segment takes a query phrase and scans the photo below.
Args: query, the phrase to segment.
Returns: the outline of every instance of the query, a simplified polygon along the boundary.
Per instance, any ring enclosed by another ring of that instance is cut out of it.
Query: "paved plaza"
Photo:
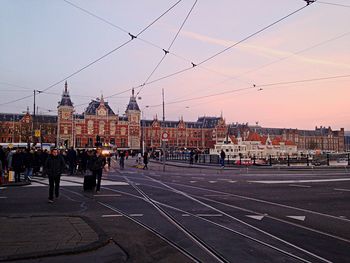
[[[221,169],[217,167],[191,166],[187,164],[169,163],[164,173],[161,163],[151,162],[149,171],[135,167],[135,160],[128,158],[125,170],[120,170],[114,161],[110,170],[104,170],[101,193],[83,192],[82,188],[83,176],[61,176],[61,196],[51,204],[47,203],[48,187],[48,178],[35,177],[31,184],[26,186],[4,187],[0,189],[0,261],[33,262],[210,262],[348,262],[350,258],[350,176],[346,167],[339,169],[315,169],[309,168],[291,169],[238,167]]]

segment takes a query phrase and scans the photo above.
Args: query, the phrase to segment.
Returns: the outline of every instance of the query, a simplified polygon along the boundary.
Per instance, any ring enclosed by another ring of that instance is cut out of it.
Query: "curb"
[[[102,247],[106,245],[110,242],[110,238],[108,238],[107,234],[96,224],[88,218],[84,216],[70,215],[36,215],[31,217],[70,217],[81,218],[98,236],[98,240],[89,244],[77,247],[73,249],[65,249],[53,250],[41,252],[35,252],[17,255],[7,256],[0,258],[0,262],[23,260],[36,259],[46,257],[51,257],[55,256],[68,255],[79,254],[79,253],[92,251]],[[11,216],[7,218],[27,218],[22,216],[21,217]]]
[[[194,168],[198,169],[223,170],[239,170],[243,169],[256,170],[282,170],[291,171],[289,170],[296,171],[305,170],[309,171],[326,170],[344,170],[350,169],[350,166],[336,167],[331,167],[329,166],[325,167],[321,167],[317,166],[317,167],[312,166],[306,167],[296,167],[274,166],[256,166],[252,165],[248,166],[245,165],[232,167],[233,166],[225,166],[224,169],[219,166],[211,165],[199,165],[197,164],[191,165],[187,163],[181,162],[175,163],[177,162],[166,162],[165,165],[170,166],[182,168],[188,168],[192,169]],[[152,160],[151,162],[154,163],[158,164],[162,164],[161,162]]]

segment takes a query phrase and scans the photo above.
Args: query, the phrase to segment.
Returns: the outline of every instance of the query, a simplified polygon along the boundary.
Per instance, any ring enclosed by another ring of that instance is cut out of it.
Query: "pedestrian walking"
[[[53,196],[55,190],[55,197],[58,198],[59,196],[60,179],[61,175],[64,170],[66,165],[62,156],[60,155],[59,154],[57,149],[56,148],[51,151],[51,155],[49,155],[44,166],[44,171],[47,175],[49,179],[49,197],[48,199],[49,203],[53,203]]]
[[[143,159],[144,165],[143,169],[145,170],[146,168],[148,171],[148,160],[149,162],[148,157],[148,152],[144,152]]]
[[[23,159],[25,171],[24,172],[24,177],[25,181],[31,181],[31,178],[33,174],[34,155],[33,151],[29,150],[31,149],[26,149],[26,151],[23,156],[24,156],[24,161]]]
[[[106,159],[105,158],[102,154],[102,150],[101,149],[97,149],[95,153],[92,155],[91,160],[91,171],[92,171],[95,182],[97,178],[96,191],[96,193],[99,193],[100,191],[102,175],[102,170],[106,163]]]
[[[190,165],[193,165],[194,156],[194,152],[192,149],[190,152]]]
[[[224,151],[222,150],[221,149],[220,158],[221,167],[224,168],[225,164],[225,159],[226,155]]]
[[[68,150],[67,155],[66,157],[68,162],[69,168],[69,174],[72,175],[75,173],[77,160],[77,154],[73,147],[72,147]]]
[[[119,159],[120,169],[122,169],[123,171],[124,168],[125,154],[124,150],[123,152],[122,150],[119,155]]]
[[[17,149],[15,153],[13,154],[12,159],[12,167],[15,174],[15,182],[21,182],[20,174],[21,174],[23,167],[23,156],[20,149]]]

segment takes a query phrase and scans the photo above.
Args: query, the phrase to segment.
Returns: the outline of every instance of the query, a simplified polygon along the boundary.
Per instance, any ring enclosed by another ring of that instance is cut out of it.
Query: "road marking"
[[[209,181],[209,183],[217,183],[217,181]]]
[[[333,190],[340,191],[346,191],[350,192],[350,189],[349,189],[336,188]]]
[[[122,195],[118,194],[96,194],[92,196],[99,197],[119,197]]]
[[[0,199],[6,199],[8,197],[4,196],[0,196]]]
[[[0,187],[0,190],[3,190],[7,188],[8,187]]]
[[[338,216],[341,218],[346,218],[346,216]]]
[[[183,217],[189,217],[191,215],[187,214],[182,214]]]
[[[101,217],[105,218],[114,217],[121,217],[124,215],[118,214],[114,214],[110,215],[102,215]]]
[[[291,184],[288,186],[296,187],[305,188],[309,188],[312,186],[302,185]]]
[[[234,181],[231,180],[226,182],[230,183],[236,183],[238,181]]]
[[[263,215],[247,215],[245,216],[256,220],[262,221],[261,220],[265,217]]]
[[[129,214],[129,216],[134,217],[141,217],[144,215],[142,214]]]
[[[196,214],[196,216],[203,217],[220,217],[223,215],[221,214]]]
[[[196,183],[198,181],[190,181],[190,183]]]
[[[206,195],[203,196],[207,197],[218,197],[229,196],[226,194],[210,194]]]
[[[304,216],[286,216],[289,218],[296,219],[294,220],[304,221],[306,217]]]
[[[247,181],[249,182],[267,184],[282,184],[299,183],[310,183],[327,182],[333,182],[346,181],[350,181],[350,178],[339,178],[335,179],[324,179],[306,180],[275,180],[257,181]]]

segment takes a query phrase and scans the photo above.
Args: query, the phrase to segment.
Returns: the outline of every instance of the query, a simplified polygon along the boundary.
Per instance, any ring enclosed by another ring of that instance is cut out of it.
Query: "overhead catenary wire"
[[[129,34],[131,38],[127,41],[121,44],[115,48],[96,59],[84,66],[65,77],[49,86],[47,88],[40,90],[43,92],[48,90],[54,87],[72,77],[76,75],[108,56],[120,49],[128,44],[136,38],[143,33],[155,23],[165,15],[183,0],[179,0],[176,2],[166,10],[159,16],[150,23],[138,33],[134,35],[130,33]],[[0,106],[6,105],[11,103],[20,101],[26,99],[30,97],[33,97],[33,95],[29,96],[27,96],[11,101],[3,103],[0,104]]]
[[[168,78],[170,78],[176,75],[178,75],[188,71],[209,61],[226,52],[236,46],[242,43],[266,30],[279,23],[293,15],[301,11],[312,4],[313,3],[306,5],[292,12],[273,22],[268,25],[249,35],[231,45],[201,61],[198,63],[191,62],[191,66],[180,70],[169,74],[150,81],[143,84],[141,85],[143,86],[152,84]]]
[[[175,35],[167,49],[163,49],[164,53],[162,57],[155,67],[143,83],[146,83],[153,75],[159,67],[164,60],[171,48],[175,42],[178,36],[185,24],[193,10],[198,0],[195,0],[189,11],[186,16],[178,30]],[[137,95],[141,92],[144,87],[144,85],[141,85],[141,87],[139,91],[138,90]]]
[[[350,34],[350,31],[344,33],[328,39],[321,42],[319,42],[310,46],[294,52],[286,56],[277,59],[252,69],[244,72],[240,74],[232,76],[229,78],[219,82],[215,84],[214,85],[216,88],[218,84],[219,85],[229,81],[235,78],[238,78],[247,74],[255,72],[267,67],[288,59],[292,57],[314,49],[321,46],[331,42],[347,36]],[[213,85],[209,85],[212,86],[214,86]]]
[[[345,78],[350,78],[350,74],[345,74],[347,75],[340,75],[324,77],[316,78],[305,79],[288,81],[271,83],[262,84],[258,85],[254,85],[249,87],[244,87],[236,89],[206,95],[184,99],[167,102],[166,105],[168,105],[180,103],[197,100],[213,97],[228,94],[246,90],[257,89],[257,91],[259,91],[264,90],[261,88],[266,88],[274,86],[278,86],[290,84],[294,84],[310,82],[321,81],[338,79]],[[155,107],[159,107],[163,105],[161,104],[154,104],[156,105],[151,105],[149,106],[150,108]]]
[[[74,4],[67,0],[62,0],[65,2],[83,12],[107,24],[129,35],[130,35],[129,31],[122,27],[88,10],[79,6],[76,4]],[[166,49],[154,43],[140,37],[135,38],[139,40],[164,52],[166,51],[166,53],[172,55],[177,58],[187,62],[191,64],[192,62],[191,60],[184,57],[169,50],[170,48]],[[213,73],[230,78],[232,79],[230,75],[211,69],[208,68],[200,64],[200,68]],[[238,80],[244,82],[247,84],[249,83],[240,79],[236,78]],[[129,89],[122,92],[124,93],[130,91],[132,88]],[[142,84],[138,86],[138,87],[142,87]],[[110,97],[113,96],[112,94]]]
[[[321,1],[317,1],[317,3],[330,5],[337,6],[341,7],[350,8],[350,5],[346,5],[337,3],[327,2]]]

